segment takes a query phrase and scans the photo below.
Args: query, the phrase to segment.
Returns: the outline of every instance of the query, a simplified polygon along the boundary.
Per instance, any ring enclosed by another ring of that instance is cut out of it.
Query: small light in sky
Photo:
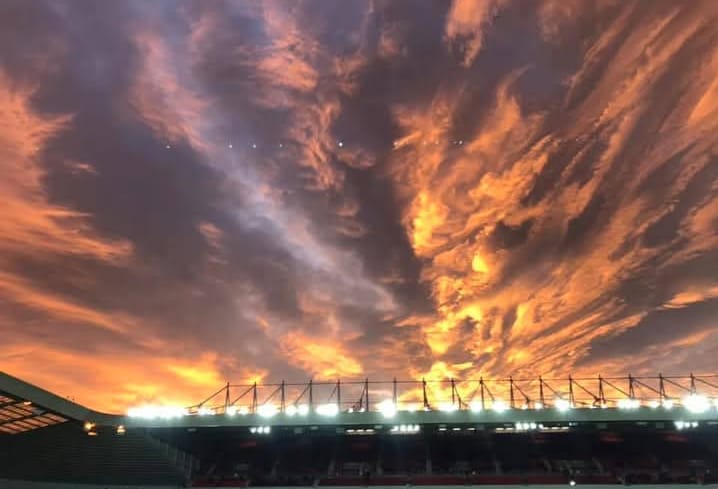
[[[338,145],[340,148],[343,147],[344,144],[341,140],[340,142],[339,140]]]
[[[256,149],[257,147],[256,143],[253,143],[252,146],[253,149]]]
[[[171,149],[171,147],[168,143],[166,146],[166,149]]]
[[[233,148],[233,146],[230,142],[230,144],[228,144],[228,148],[231,149]]]

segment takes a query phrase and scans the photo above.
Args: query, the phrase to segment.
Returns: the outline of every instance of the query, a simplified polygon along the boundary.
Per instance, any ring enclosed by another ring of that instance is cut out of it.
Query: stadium
[[[0,489],[341,488],[587,488],[718,485],[718,0],[0,0]]]
[[[143,406],[129,410],[126,415],[101,413],[67,400],[2,372],[0,376],[0,488],[149,487],[268,487],[509,486],[514,485],[553,486],[714,484],[718,457],[718,410],[716,376],[536,379],[416,381],[283,383],[270,385],[226,385],[205,400],[191,407]]]

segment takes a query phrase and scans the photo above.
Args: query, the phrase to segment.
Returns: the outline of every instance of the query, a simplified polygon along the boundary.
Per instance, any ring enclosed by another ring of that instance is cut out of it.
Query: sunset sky
[[[116,412],[144,402],[193,403],[231,382],[351,378],[430,378],[525,375],[717,372],[718,344],[718,1],[458,0],[202,0],[190,1],[2,0],[0,8],[0,369],[95,408]]]

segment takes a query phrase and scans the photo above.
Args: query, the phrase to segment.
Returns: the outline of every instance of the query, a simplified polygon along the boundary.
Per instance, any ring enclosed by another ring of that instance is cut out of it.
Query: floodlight
[[[702,413],[706,411],[710,408],[710,402],[708,398],[702,395],[696,394],[692,394],[683,398],[683,406],[689,411],[695,413]]]
[[[619,409],[636,409],[640,407],[641,403],[639,399],[631,398],[618,399],[617,405]]]
[[[452,412],[457,411],[458,407],[455,403],[443,402],[441,403],[440,403],[438,407],[440,411],[447,412]]]
[[[385,400],[380,402],[377,406],[379,411],[384,417],[389,418],[393,417],[396,414],[397,410],[396,404],[391,400]]]
[[[475,413],[481,412],[483,409],[482,403],[479,401],[471,401],[470,405],[469,406],[471,411]]]
[[[339,411],[339,406],[334,403],[330,403],[326,404],[322,404],[316,407],[316,412],[319,414],[325,416],[336,416]]]
[[[571,409],[571,405],[570,401],[562,398],[557,398],[554,402],[554,407],[559,411],[563,412],[567,411]]]
[[[509,407],[504,401],[500,399],[497,399],[493,401],[492,406],[492,410],[497,411],[495,412],[501,413],[507,410]]]
[[[260,416],[267,418],[272,417],[278,413],[278,409],[276,405],[272,404],[263,404],[259,406],[257,411]]]

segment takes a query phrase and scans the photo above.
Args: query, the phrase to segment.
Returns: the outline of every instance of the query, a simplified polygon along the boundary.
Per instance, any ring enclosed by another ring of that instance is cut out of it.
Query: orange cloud
[[[83,355],[46,345],[13,341],[6,344],[0,357],[5,371],[72,399],[94,409],[114,413],[124,413],[128,407],[146,404],[164,404],[184,406],[194,405],[222,386],[227,379],[220,372],[216,356],[209,354],[200,355],[192,361],[180,356],[169,356],[160,349],[139,359],[136,352],[105,345]],[[237,375],[237,381],[246,380],[242,375]],[[33,368],[28,368],[28,362],[32,362]]]
[[[451,143],[450,122],[461,105],[462,91],[441,89],[426,109],[402,107],[394,111],[404,134],[397,140],[393,157],[397,191],[405,200],[404,226],[416,255],[423,261],[422,279],[431,287],[435,315],[406,319],[420,329],[436,361],[476,358],[474,373],[539,372],[568,373],[596,339],[616,335],[636,325],[649,311],[633,311],[616,296],[621,284],[633,277],[640,277],[659,260],[676,266],[715,247],[714,236],[703,223],[714,222],[713,204],[703,198],[687,213],[674,240],[650,247],[639,244],[650,227],[672,210],[644,199],[638,189],[642,181],[660,169],[660,164],[688,146],[693,163],[683,165],[665,193],[665,200],[682,199],[687,184],[712,161],[713,139],[704,136],[713,130],[713,120],[696,115],[710,112],[714,81],[709,77],[681,78],[688,95],[672,108],[660,131],[666,134],[643,154],[633,153],[640,120],[650,108],[649,95],[679,54],[706,24],[699,11],[675,8],[629,27],[627,14],[620,14],[588,50],[582,67],[571,80],[566,104],[576,107],[563,115],[571,123],[547,133],[545,113],[522,110],[514,85],[523,72],[515,72],[498,85],[487,121],[459,147]],[[483,2],[479,9],[455,2],[448,20],[452,34],[475,32],[495,5]],[[589,154],[580,148],[551,182],[539,182],[539,174],[572,142],[602,141],[603,150]],[[492,242],[499,222],[505,227],[533,223],[524,239],[526,244],[508,251]],[[592,217],[590,245],[579,246],[572,252],[561,251],[563,236],[572,231],[593,212],[601,217]],[[580,165],[590,165],[592,176],[579,184],[572,176]],[[531,252],[551,257],[533,263],[528,256],[515,264],[516,258]],[[548,188],[542,199],[526,199],[540,184]],[[667,252],[679,240],[687,240],[681,254]],[[596,73],[608,51],[610,46],[612,62]],[[673,302],[685,302],[690,297],[679,294]],[[713,53],[700,54],[713,61]],[[618,40],[628,30],[628,37]]]
[[[372,3],[353,25],[339,28],[303,4],[207,3],[168,19],[151,15],[136,19],[128,36],[135,51],[125,95],[142,126],[171,147],[188,145],[192,157],[221,178],[208,215],[191,214],[190,231],[208,255],[189,265],[177,288],[192,297],[213,297],[202,305],[228,328],[242,328],[242,346],[260,366],[242,368],[221,353],[227,346],[211,338],[188,353],[184,334],[166,310],[152,318],[130,315],[115,296],[100,306],[22,273],[23,264],[79,259],[103,268],[152,267],[153,279],[159,258],[146,262],[129,241],[100,235],[89,216],[57,202],[47,186],[55,175],[45,171],[43,153],[73,125],[73,115],[41,114],[33,105],[34,87],[0,74],[0,193],[5,207],[0,232],[0,329],[13,332],[0,356],[0,364],[12,372],[101,409],[119,410],[141,402],[195,403],[226,381],[275,380],[289,368],[322,377],[425,377],[445,399],[447,387],[432,384],[448,377],[519,376],[644,372],[654,369],[708,368],[718,349],[718,338],[708,326],[657,345],[649,339],[630,354],[596,355],[600,343],[620,340],[627,332],[650,334],[653,315],[682,312],[718,296],[709,268],[718,247],[715,156],[718,152],[717,13],[714,3],[661,4],[650,10],[637,3],[542,0],[527,6],[506,0],[454,1],[439,22],[434,53],[446,53],[447,60],[419,59],[431,37],[415,30],[409,13]],[[88,183],[103,176],[100,164],[81,159],[61,162],[63,173]],[[538,55],[530,61],[500,58],[509,43]],[[93,284],[90,270],[83,269],[62,279]],[[494,23],[495,16],[520,12],[522,21]],[[141,304],[123,304],[131,310],[155,309],[152,296]],[[500,26],[498,52],[485,32]],[[461,398],[469,398],[477,386],[460,384]],[[74,333],[86,352],[66,346]],[[238,16],[257,29],[236,29]],[[376,188],[392,190],[375,203]],[[513,31],[534,21],[536,30]],[[369,258],[387,254],[402,260]],[[30,318],[19,329],[16,317]]]
[[[199,150],[205,149],[209,143],[206,138],[202,126],[204,119],[203,115],[208,105],[196,88],[189,88],[187,76],[182,77],[182,69],[185,65],[176,61],[165,41],[151,26],[136,30],[133,40],[139,52],[142,66],[136,73],[136,78],[130,88],[128,96],[130,103],[142,120],[162,138],[172,143],[186,142]]]
[[[363,370],[361,363],[347,350],[345,345],[338,339],[333,340],[328,338],[314,338],[301,331],[295,330],[288,333],[281,339],[280,346],[289,362],[301,368],[305,371],[322,379],[343,378],[349,378],[356,377],[362,374]]]
[[[462,61],[465,66],[471,65],[481,49],[483,42],[483,31],[491,22],[496,12],[506,4],[507,0],[454,0],[448,14],[445,29],[446,37],[450,42],[459,43],[463,52],[463,57]]]
[[[0,195],[3,200],[3,218],[0,222],[0,248],[7,259],[9,254],[40,256],[47,254],[84,256],[110,262],[119,262],[131,254],[132,246],[126,241],[104,239],[96,235],[88,224],[87,216],[68,208],[50,203],[43,186],[44,171],[39,161],[45,144],[63,130],[71,121],[71,116],[46,116],[36,113],[30,105],[34,89],[14,82],[0,71],[0,167],[4,175],[0,182]]]

